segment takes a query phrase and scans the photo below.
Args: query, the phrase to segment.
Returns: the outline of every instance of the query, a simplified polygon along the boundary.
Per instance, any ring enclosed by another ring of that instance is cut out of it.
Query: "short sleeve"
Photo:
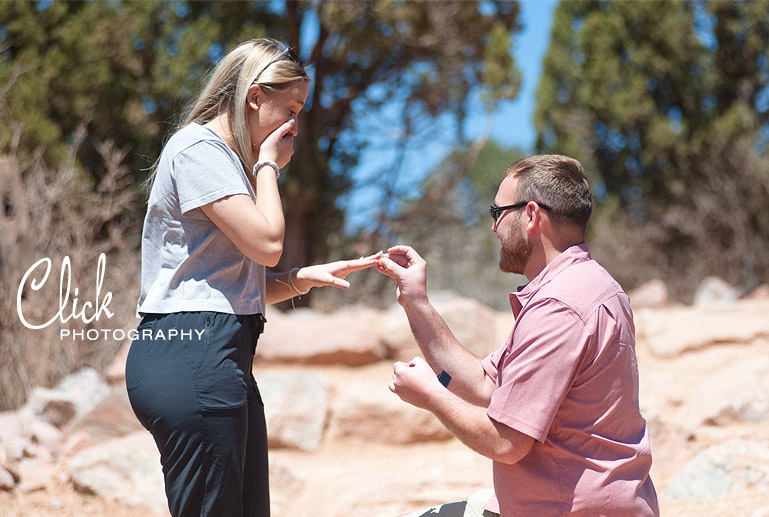
[[[487,376],[493,380],[496,384],[498,373],[498,366],[510,344],[509,340],[501,347],[488,355],[482,359],[482,366]]]
[[[173,176],[178,194],[180,206],[183,214],[217,200],[231,195],[240,194],[251,195],[240,163],[224,142],[213,140],[201,140],[179,152],[173,159]]]
[[[557,411],[569,390],[583,360],[588,341],[584,322],[567,306],[553,299],[539,301],[520,315],[513,334],[513,344],[502,357],[494,354],[483,361],[488,374],[496,368],[497,387],[493,393],[487,413],[490,418],[519,431],[543,443],[554,420]]]

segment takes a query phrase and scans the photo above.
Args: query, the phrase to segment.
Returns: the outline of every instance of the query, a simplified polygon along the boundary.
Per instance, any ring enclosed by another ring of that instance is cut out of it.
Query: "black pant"
[[[268,517],[270,513],[266,429],[263,403],[251,372],[251,368],[257,340],[263,329],[263,315],[236,315],[213,312],[183,312],[145,315],[138,328],[138,337],[132,344],[126,364],[126,382],[130,401],[137,418],[152,434],[160,452],[170,513],[174,516],[243,516]]]

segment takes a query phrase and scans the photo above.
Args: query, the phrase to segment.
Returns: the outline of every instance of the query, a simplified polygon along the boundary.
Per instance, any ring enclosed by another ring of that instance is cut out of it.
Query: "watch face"
[[[447,387],[451,379],[451,377],[447,372],[443,371],[438,375],[438,379],[441,384],[445,387]]]

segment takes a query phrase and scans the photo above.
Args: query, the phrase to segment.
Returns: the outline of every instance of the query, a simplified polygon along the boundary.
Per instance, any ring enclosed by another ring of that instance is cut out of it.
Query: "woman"
[[[375,265],[376,257],[298,268],[283,273],[267,274],[264,267],[276,266],[283,250],[284,220],[277,182],[280,169],[290,161],[299,127],[297,116],[307,98],[309,79],[301,62],[289,48],[273,40],[259,39],[241,44],[222,59],[178,130],[166,144],[156,166],[143,230],[139,336],[132,344],[126,367],[126,382],[131,404],[139,420],[152,434],[160,451],[170,512],[174,515],[269,516],[267,445],[263,404],[251,370],[257,339],[263,328],[265,306],[305,293],[313,287],[329,285],[347,289],[347,274]]]

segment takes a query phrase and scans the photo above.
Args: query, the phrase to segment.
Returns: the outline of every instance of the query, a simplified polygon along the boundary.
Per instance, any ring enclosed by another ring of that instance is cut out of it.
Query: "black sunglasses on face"
[[[504,211],[514,209],[519,209],[525,207],[530,201],[526,201],[524,202],[520,202],[515,204],[498,207],[491,205],[489,207],[490,214],[495,224],[498,219]],[[539,202],[533,201],[539,206],[546,211],[550,211],[553,209],[546,205]]]

